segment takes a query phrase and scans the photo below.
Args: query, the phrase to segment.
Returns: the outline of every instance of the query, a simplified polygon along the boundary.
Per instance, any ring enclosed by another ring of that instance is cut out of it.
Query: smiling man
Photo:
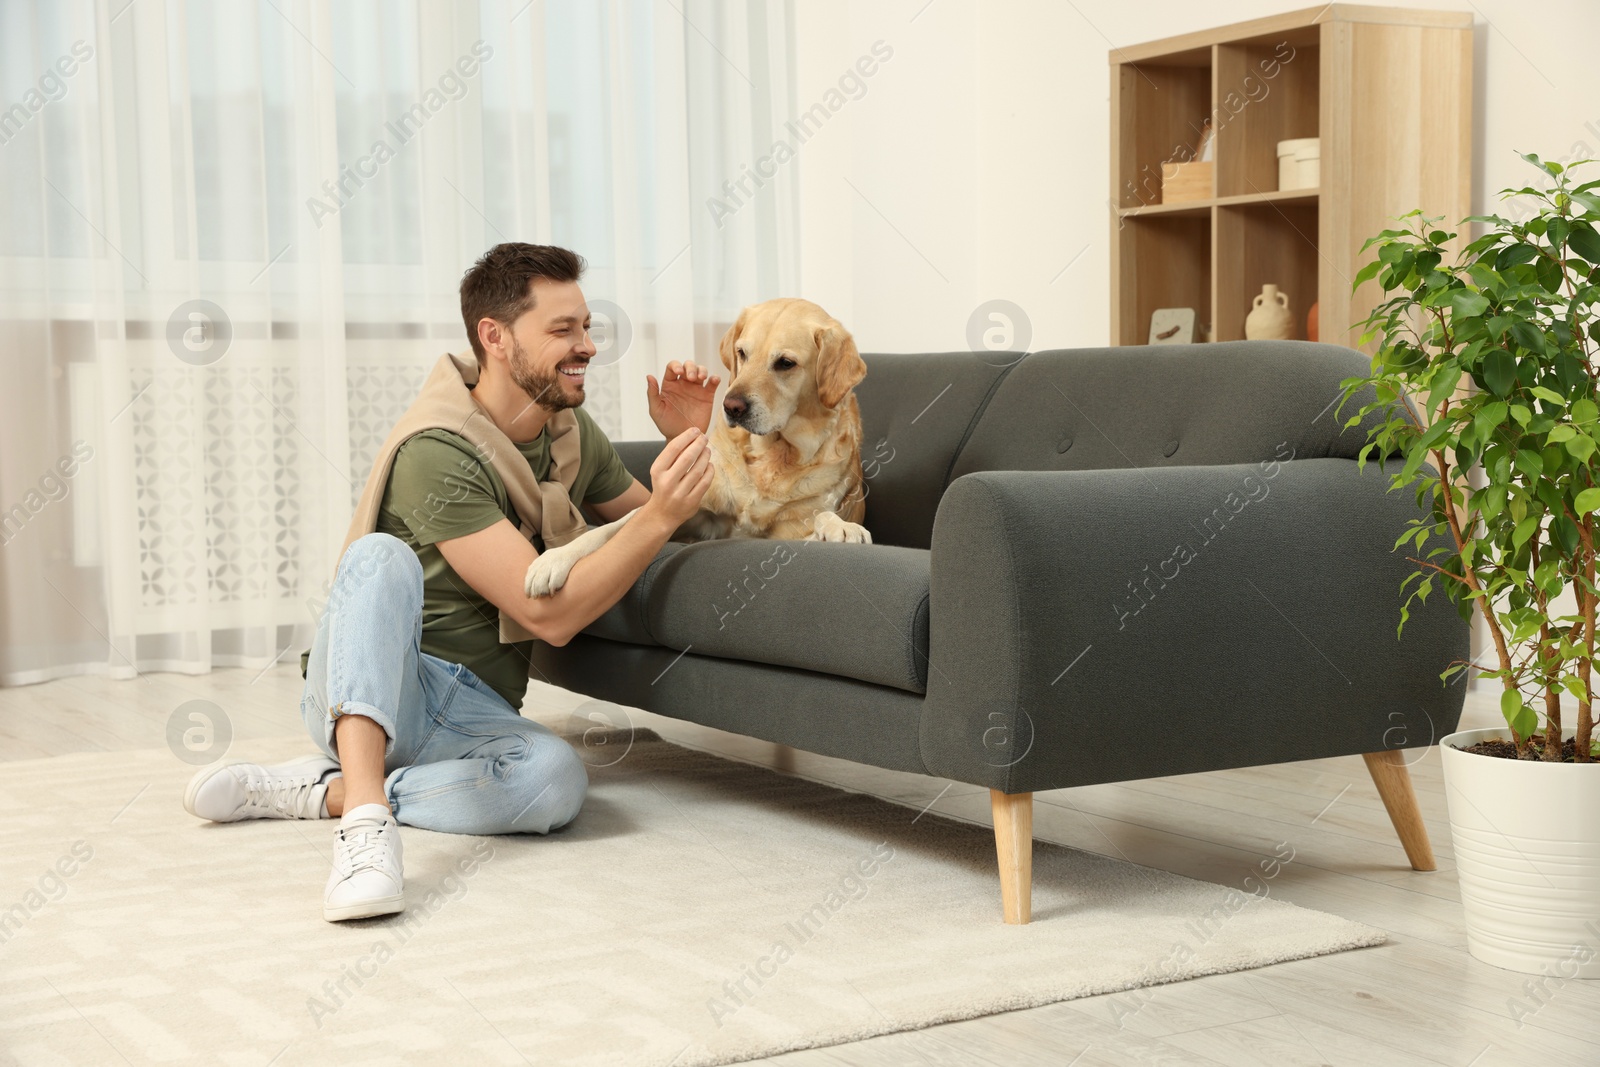
[[[332,921],[398,912],[404,905],[399,824],[457,833],[549,832],[576,817],[588,784],[583,764],[564,740],[519,714],[533,638],[561,646],[622,597],[681,523],[694,514],[712,479],[706,437],[718,379],[691,362],[669,364],[661,381],[646,377],[650,414],[669,443],[651,467],[653,492],[635,480],[582,406],[593,347],[580,279],[583,259],[552,245],[502,244],[488,251],[465,275],[459,292],[473,357],[443,357],[379,453],[352,524],[312,649],[305,658],[302,716],[324,755],[272,767],[240,763],[204,769],[191,782],[184,801],[191,814],[218,822],[257,818],[337,818],[333,868],[324,892],[324,917]],[[606,545],[574,566],[562,590],[535,600],[524,593],[524,575],[538,553],[569,540],[583,530],[582,505],[608,521],[639,511]]]

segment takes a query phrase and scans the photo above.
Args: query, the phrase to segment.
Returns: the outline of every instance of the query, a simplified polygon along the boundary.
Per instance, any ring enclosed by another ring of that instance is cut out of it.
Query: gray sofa
[[[1412,492],[1392,492],[1375,462],[1359,473],[1355,459],[1365,439],[1330,408],[1342,379],[1365,372],[1366,357],[1342,347],[1297,342],[1242,342],[1029,353],[870,355],[860,397],[872,545],[747,541],[669,544],[626,598],[563,649],[535,644],[534,676],[598,698],[823,754],[990,788],[1006,922],[1028,922],[1032,791],[1362,753],[1415,869],[1434,866],[1400,750],[1430,744],[1457,726],[1466,685],[1442,686],[1439,672],[1468,654],[1469,626],[1442,595],[1416,605],[1399,640],[1400,582],[1412,567],[1391,546],[1417,509]],[[624,460],[642,481],[659,443],[621,443]]]

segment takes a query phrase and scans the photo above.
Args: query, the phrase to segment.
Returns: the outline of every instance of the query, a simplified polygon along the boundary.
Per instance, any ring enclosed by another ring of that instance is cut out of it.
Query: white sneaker
[[[398,826],[389,810],[383,804],[363,804],[344,814],[336,831],[333,866],[325,891],[324,918],[331,922],[397,913],[404,908],[402,854]]]
[[[289,819],[323,819],[323,804],[329,776],[340,768],[337,762],[320,754],[270,767],[247,763],[236,763],[204,768],[191,779],[184,796],[185,810],[198,817],[218,823],[260,818]]]

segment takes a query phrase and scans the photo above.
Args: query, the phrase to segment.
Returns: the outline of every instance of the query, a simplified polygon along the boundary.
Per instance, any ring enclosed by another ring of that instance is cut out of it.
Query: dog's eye
[[[797,362],[787,357],[779,357],[772,365],[775,370],[784,371],[791,369],[797,365]]]
[[[740,349],[736,351],[738,361],[742,362],[747,359],[747,354],[744,350]]]

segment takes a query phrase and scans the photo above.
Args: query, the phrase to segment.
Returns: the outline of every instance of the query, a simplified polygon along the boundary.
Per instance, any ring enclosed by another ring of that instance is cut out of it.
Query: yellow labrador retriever
[[[870,544],[872,536],[860,521],[865,515],[859,406],[852,390],[866,376],[866,367],[849,332],[816,303],[785,297],[745,308],[720,342],[720,356],[730,375],[723,405],[725,420],[715,420],[709,434],[714,475],[699,512],[676,532],[676,540],[735,538],[805,539]],[[524,583],[527,596],[546,596],[561,589],[573,564],[608,541],[631,515],[589,531],[564,546],[544,552],[530,567]]]
[[[862,431],[857,400],[851,390],[865,377],[866,367],[849,332],[816,304],[801,299],[777,299],[746,308],[720,342],[720,358],[730,374],[723,404],[726,421],[715,420],[709,436],[715,472],[699,513],[679,529],[675,539],[757,538],[794,539],[871,543],[870,533],[859,523],[865,514],[860,444]]]

